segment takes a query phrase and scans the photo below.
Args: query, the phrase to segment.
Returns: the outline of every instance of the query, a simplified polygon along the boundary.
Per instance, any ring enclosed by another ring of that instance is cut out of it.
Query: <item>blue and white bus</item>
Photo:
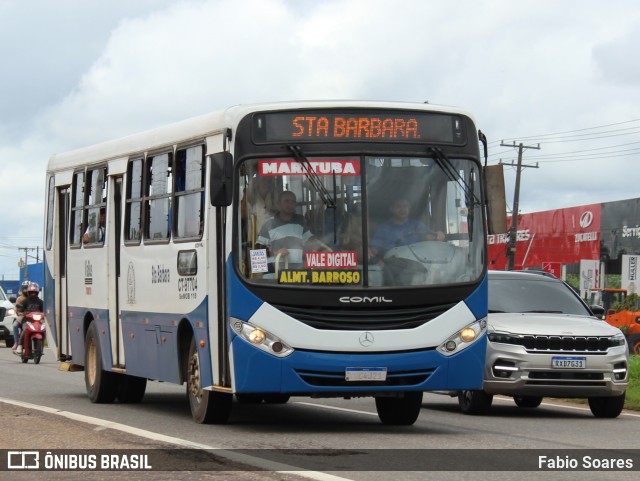
[[[108,142],[53,156],[48,163],[45,232],[45,309],[61,370],[84,371],[87,392],[92,403],[141,402],[149,379],[186,385],[192,416],[198,423],[226,423],[234,402],[286,403],[291,396],[330,397],[374,397],[379,417],[384,424],[413,424],[419,415],[423,391],[481,389],[485,356],[487,303],[486,257],[486,199],[477,130],[471,117],[461,110],[417,103],[323,101],[243,105]],[[390,221],[392,203],[402,198],[417,232],[406,232],[391,245],[376,246],[377,231]],[[287,197],[294,207],[282,206]]]

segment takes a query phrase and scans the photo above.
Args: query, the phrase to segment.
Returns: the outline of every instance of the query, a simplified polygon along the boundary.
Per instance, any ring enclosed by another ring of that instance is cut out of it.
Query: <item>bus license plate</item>
[[[582,369],[586,368],[586,357],[552,357],[552,368],[561,369]]]
[[[347,367],[345,371],[345,380],[349,382],[358,381],[386,381],[387,368],[383,367]]]

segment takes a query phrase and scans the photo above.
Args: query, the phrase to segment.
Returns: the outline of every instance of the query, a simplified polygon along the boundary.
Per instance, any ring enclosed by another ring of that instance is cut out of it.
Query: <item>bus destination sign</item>
[[[255,114],[253,120],[253,138],[256,143],[291,142],[346,141],[420,142],[433,142],[463,145],[466,141],[464,134],[462,119],[457,115],[423,112],[371,111],[293,111]]]

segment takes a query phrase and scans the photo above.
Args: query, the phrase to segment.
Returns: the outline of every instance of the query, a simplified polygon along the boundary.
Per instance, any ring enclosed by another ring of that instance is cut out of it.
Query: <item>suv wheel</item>
[[[480,415],[488,413],[492,403],[493,395],[488,394],[482,390],[465,390],[458,393],[458,401],[461,411],[465,414],[469,414]]]
[[[593,397],[588,399],[589,406],[594,416],[600,418],[614,418],[619,416],[624,406],[626,392],[619,396],[605,397]]]

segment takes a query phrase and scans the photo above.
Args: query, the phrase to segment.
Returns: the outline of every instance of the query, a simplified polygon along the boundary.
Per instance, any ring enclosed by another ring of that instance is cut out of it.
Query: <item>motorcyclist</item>
[[[38,284],[32,281],[27,288],[27,298],[15,306],[18,314],[22,316],[21,323],[24,323],[25,315],[32,312],[43,312],[43,301],[38,296],[40,290]],[[18,343],[16,353],[20,355],[22,354],[25,331],[23,328]]]
[[[17,319],[14,320],[13,325],[14,346],[11,349],[16,350],[18,345],[21,331],[21,325],[23,316],[19,315]],[[20,290],[20,295],[15,303],[16,306],[24,301],[28,297],[27,290],[30,282],[25,280],[22,284]]]

